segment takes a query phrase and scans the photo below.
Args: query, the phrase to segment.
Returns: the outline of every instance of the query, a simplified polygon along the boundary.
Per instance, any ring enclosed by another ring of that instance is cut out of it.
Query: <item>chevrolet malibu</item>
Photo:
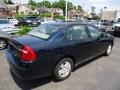
[[[103,54],[107,56],[110,55],[113,46],[114,40],[114,39],[110,34],[103,32],[95,26],[87,24],[83,24],[71,22],[57,22],[55,23],[51,23],[43,24],[39,26],[33,30],[28,33],[27,35],[18,37],[18,38],[13,39],[9,42],[9,46],[7,50],[6,54],[10,68],[13,73],[20,78],[24,80],[29,80],[47,76],[53,76],[58,80],[63,80],[69,77],[74,67],[78,66],[80,64],[97,56]]]

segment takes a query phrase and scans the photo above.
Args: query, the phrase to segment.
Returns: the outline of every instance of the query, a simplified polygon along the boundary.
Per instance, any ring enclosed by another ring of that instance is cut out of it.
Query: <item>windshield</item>
[[[43,39],[48,39],[51,35],[53,33],[57,31],[58,31],[61,26],[61,25],[45,24],[43,24],[38,27],[29,32],[28,34],[31,35],[39,37]]]
[[[0,20],[0,24],[6,24],[11,23],[7,20]]]

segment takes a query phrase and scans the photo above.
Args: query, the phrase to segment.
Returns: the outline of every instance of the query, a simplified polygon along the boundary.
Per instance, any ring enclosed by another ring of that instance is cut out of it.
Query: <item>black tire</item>
[[[117,36],[117,32],[114,31],[114,36],[117,37],[118,35]]]
[[[0,43],[1,45],[0,50],[3,50],[7,48],[8,44],[7,40],[6,40],[2,38],[0,38]],[[5,45],[2,46],[1,42],[3,42]]]
[[[54,70],[54,74],[53,72],[54,76],[54,78],[57,80],[61,81],[66,79],[67,78],[71,75],[71,73],[73,66],[73,60],[70,58],[63,58],[63,59],[59,61],[59,62],[56,66]],[[61,77],[59,74],[59,70],[61,65],[66,62],[69,62],[70,66],[70,68],[69,72],[65,77]]]
[[[113,45],[114,44],[110,43],[107,48],[105,52],[105,56],[109,56],[110,55],[112,51]],[[108,51],[108,49],[109,49],[109,50]]]

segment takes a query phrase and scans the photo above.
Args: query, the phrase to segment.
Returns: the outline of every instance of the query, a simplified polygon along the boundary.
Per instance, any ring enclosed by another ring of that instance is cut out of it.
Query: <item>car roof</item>
[[[65,22],[56,22],[48,23],[46,24],[58,25],[68,26],[69,25],[76,25],[74,24],[79,25],[77,24],[82,25],[90,25],[85,23],[79,22],[75,22],[71,21],[73,22],[69,22],[63,21]]]
[[[7,19],[0,19],[1,20],[9,20]]]

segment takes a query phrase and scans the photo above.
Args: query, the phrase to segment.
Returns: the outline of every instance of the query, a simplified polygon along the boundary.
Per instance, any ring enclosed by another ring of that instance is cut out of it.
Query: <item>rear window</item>
[[[6,24],[10,23],[9,20],[0,20],[0,24]]]
[[[43,39],[48,39],[51,35],[53,33],[57,31],[58,31],[61,26],[61,25],[45,24],[43,24],[39,26],[28,33],[30,35],[36,36]]]
[[[37,17],[24,17],[27,19],[37,19]]]

